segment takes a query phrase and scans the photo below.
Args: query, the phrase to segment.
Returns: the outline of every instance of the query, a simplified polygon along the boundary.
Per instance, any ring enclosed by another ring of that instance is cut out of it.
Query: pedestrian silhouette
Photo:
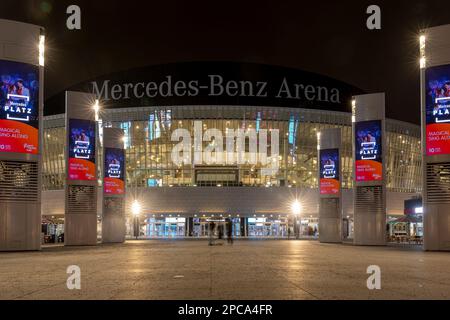
[[[219,224],[218,227],[218,238],[219,240],[223,239],[223,235],[224,231],[223,233],[224,226],[223,224]]]
[[[233,232],[232,227],[233,227],[231,219],[227,219],[226,221],[227,227],[227,240],[229,244],[233,244],[233,235],[232,237]]]
[[[210,246],[214,245],[214,238],[213,240],[214,234],[215,224],[212,220],[209,225],[210,228],[209,233],[209,244]]]

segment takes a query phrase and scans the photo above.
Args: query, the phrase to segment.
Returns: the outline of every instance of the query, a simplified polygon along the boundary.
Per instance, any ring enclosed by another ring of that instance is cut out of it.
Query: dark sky
[[[260,63],[292,67],[324,74],[352,84],[368,92],[386,91],[387,97],[387,115],[392,118],[419,123],[419,73],[417,51],[418,33],[421,28],[450,23],[450,12],[448,1],[438,0],[399,0],[377,1],[354,0],[268,1],[233,0],[223,1],[168,0],[160,1],[128,0],[90,1],[40,0],[0,0],[0,18],[23,21],[44,26],[47,32],[46,99],[72,85],[103,74],[135,67],[165,63],[186,61],[219,60]],[[80,5],[82,12],[82,31],[70,31],[66,29],[66,7],[71,4]],[[378,4],[382,10],[382,31],[369,31],[366,27],[366,7],[371,4]]]

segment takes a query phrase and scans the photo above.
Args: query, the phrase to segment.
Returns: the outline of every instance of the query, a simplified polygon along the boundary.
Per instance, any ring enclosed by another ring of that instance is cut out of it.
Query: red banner
[[[382,179],[382,172],[383,168],[382,163],[376,161],[370,160],[357,160],[356,163],[356,181],[360,182],[369,181],[381,181]]]
[[[69,161],[69,179],[72,180],[78,180],[91,181],[95,180],[95,164],[87,160],[74,158],[70,158]]]
[[[338,194],[340,190],[340,183],[338,180],[334,179],[329,179],[323,178],[321,179],[320,180],[320,193],[323,195],[334,194]]]
[[[121,180],[121,179],[105,177],[104,180],[104,191],[106,194],[110,194],[117,195],[124,194],[125,190],[124,181]]]
[[[0,152],[10,152],[32,154],[38,154],[38,129],[35,128],[27,124],[21,122],[9,120],[0,120]]]
[[[450,123],[437,123],[433,124],[427,125],[426,130],[427,143],[426,144],[426,152],[427,156],[437,155],[441,155],[450,154]]]

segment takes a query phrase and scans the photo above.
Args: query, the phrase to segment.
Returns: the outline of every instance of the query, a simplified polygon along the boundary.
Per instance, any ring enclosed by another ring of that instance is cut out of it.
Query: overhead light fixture
[[[136,216],[140,215],[141,211],[141,205],[138,200],[134,200],[133,204],[132,205],[131,210],[133,215]]]
[[[39,65],[43,67],[45,64],[45,35],[41,34],[39,38],[39,43],[38,47],[39,51]]]
[[[302,211],[302,207],[301,203],[297,200],[295,200],[292,204],[291,209],[293,214],[296,215],[300,215]]]
[[[420,50],[420,68],[425,70],[427,62],[426,55],[426,37],[425,35],[421,35],[419,38]]]
[[[93,108],[95,112],[95,121],[98,121],[99,119],[99,114],[100,108],[99,101],[100,100],[96,99],[94,104],[93,107]]]

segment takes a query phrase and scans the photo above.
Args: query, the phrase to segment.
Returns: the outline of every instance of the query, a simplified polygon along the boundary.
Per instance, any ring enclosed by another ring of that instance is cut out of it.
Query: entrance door
[[[165,226],[166,231],[165,233],[165,237],[173,238],[177,237],[177,224],[175,223],[166,223]]]
[[[240,218],[234,218],[232,219],[233,229],[233,236],[238,237],[242,236],[241,235],[240,233],[241,229]]]
[[[177,238],[184,237],[185,235],[185,223],[179,223],[173,222],[167,223],[166,221],[165,226],[165,232],[164,236],[170,238]]]
[[[270,234],[270,223],[268,227],[266,223],[266,218],[249,218],[248,221],[248,236],[251,237],[267,237],[267,234]]]
[[[193,221],[193,237],[201,238],[203,237],[207,237],[209,234],[209,230],[208,223],[206,218],[194,218]]]
[[[155,230],[154,228],[154,233],[151,235],[154,237],[162,237],[164,232],[163,224],[161,223],[155,223],[154,226]]]
[[[147,229],[146,236],[150,238],[171,238],[184,237],[186,230],[186,218],[166,218],[160,217],[162,218],[149,218],[147,224]]]
[[[285,220],[273,220],[271,224],[271,236],[277,238],[282,238],[287,237],[287,224]]]

